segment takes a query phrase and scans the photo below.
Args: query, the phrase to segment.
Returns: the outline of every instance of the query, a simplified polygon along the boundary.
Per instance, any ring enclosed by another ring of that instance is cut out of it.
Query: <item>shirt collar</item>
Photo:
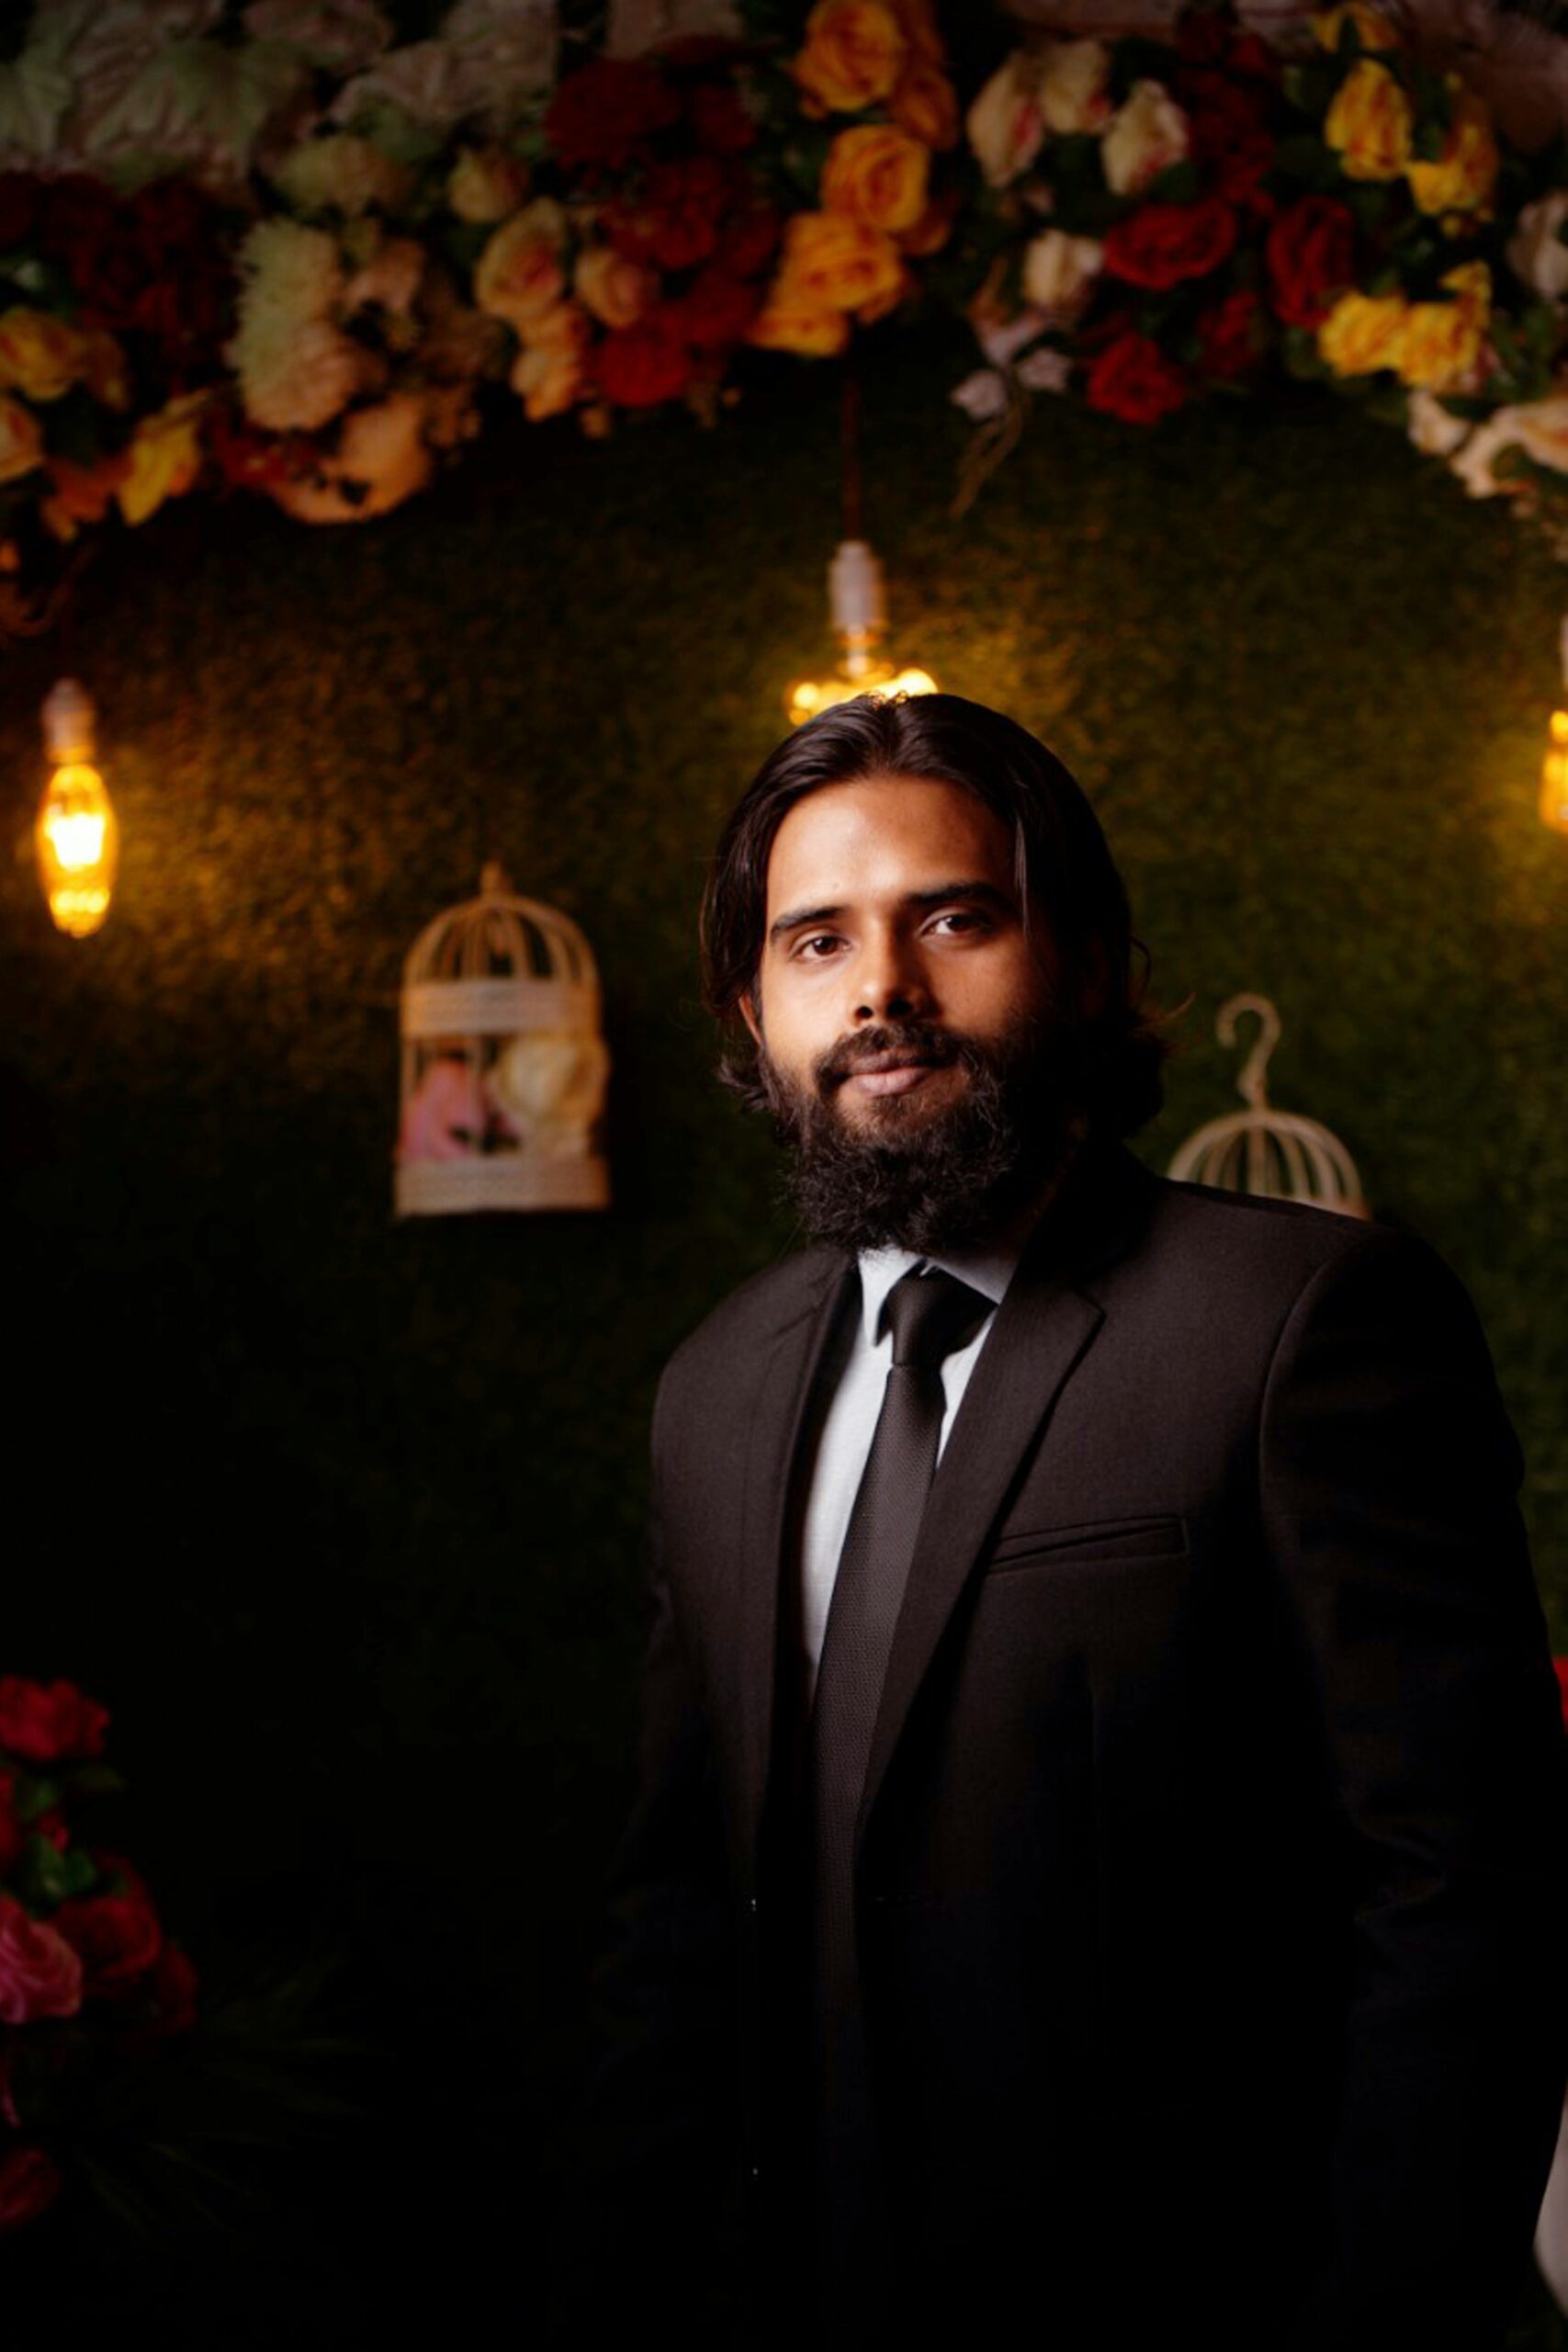
[[[923,1256],[891,1245],[859,1252],[863,1328],[866,1347],[875,1349],[882,1337],[883,1309],[893,1284],[912,1269],[930,1264],[950,1273],[999,1306],[1040,1216],[1059,1190],[1067,1170],[1063,1167],[1025,1229],[1009,1247],[981,1245]]]

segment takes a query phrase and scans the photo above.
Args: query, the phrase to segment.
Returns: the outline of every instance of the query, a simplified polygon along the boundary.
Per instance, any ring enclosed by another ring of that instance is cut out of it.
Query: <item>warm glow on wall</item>
[[[118,860],[118,831],[114,810],[94,759],[93,705],[78,681],[64,678],[57,683],[43,704],[44,740],[53,767],[35,827],[39,872],[52,918],[59,928],[75,938],[89,935],[102,926],[110,902]]]
[[[845,539],[840,545],[828,571],[832,623],[840,639],[842,657],[836,671],[826,678],[796,680],[786,695],[786,711],[792,726],[797,726],[826,709],[864,692],[920,694],[937,691],[935,681],[925,670],[910,665],[899,667],[875,650],[887,624],[882,563],[864,539]]]
[[[1539,810],[1543,823],[1568,833],[1568,711],[1559,709],[1552,714],[1551,724],[1551,744],[1543,762]]]

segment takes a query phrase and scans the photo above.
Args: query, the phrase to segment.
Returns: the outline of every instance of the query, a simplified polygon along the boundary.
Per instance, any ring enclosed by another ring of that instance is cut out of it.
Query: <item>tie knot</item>
[[[910,1270],[891,1287],[886,1305],[886,1316],[893,1339],[893,1363],[896,1367],[932,1368],[971,1338],[993,1308],[993,1301],[949,1273],[930,1267]]]

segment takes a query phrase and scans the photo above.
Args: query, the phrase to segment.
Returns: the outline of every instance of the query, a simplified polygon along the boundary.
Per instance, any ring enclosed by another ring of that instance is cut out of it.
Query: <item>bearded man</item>
[[[1013,721],[958,696],[855,698],[798,729],[762,765],[720,842],[704,914],[710,1003],[730,1032],[724,1075],[778,1126],[811,1248],[768,1268],[716,1308],[667,1367],[655,1411],[652,1599],[637,1804],[615,1870],[585,2139],[604,2245],[599,2286],[693,2342],[888,2345],[942,2327],[986,2347],[1018,2330],[1064,2352],[1187,2337],[1204,2349],[1496,2346],[1523,2278],[1568,2071],[1568,1807],[1557,1690],[1516,1498],[1524,1467],[1474,1309],[1445,1261],[1415,1237],[1312,1206],[1169,1182],[1145,1170],[1123,1140],[1159,1109],[1167,1037],[1134,983],[1127,897],[1089,804],[1060,761]]]

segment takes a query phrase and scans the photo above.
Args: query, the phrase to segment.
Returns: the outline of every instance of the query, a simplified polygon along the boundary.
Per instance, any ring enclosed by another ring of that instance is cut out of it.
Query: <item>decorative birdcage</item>
[[[1253,1193],[1297,1199],[1341,1214],[1371,1217],[1355,1164],[1345,1146],[1318,1122],[1271,1108],[1267,1102],[1264,1070],[1282,1029],[1277,1009],[1268,998],[1245,992],[1227,1001],[1217,1016],[1216,1032],[1222,1045],[1235,1044],[1237,1017],[1247,1012],[1258,1015],[1260,1029],[1236,1082],[1247,1110],[1209,1122],[1188,1137],[1172,1157],[1167,1172],[1171,1178]]]
[[[601,1209],[609,1204],[609,1178],[601,1143],[609,1057],[602,1037],[599,977],[592,954],[578,925],[558,910],[513,893],[500,865],[485,866],[479,897],[446,910],[424,928],[405,959],[400,1010],[401,1081],[394,1198],[399,1216],[485,1210]]]

